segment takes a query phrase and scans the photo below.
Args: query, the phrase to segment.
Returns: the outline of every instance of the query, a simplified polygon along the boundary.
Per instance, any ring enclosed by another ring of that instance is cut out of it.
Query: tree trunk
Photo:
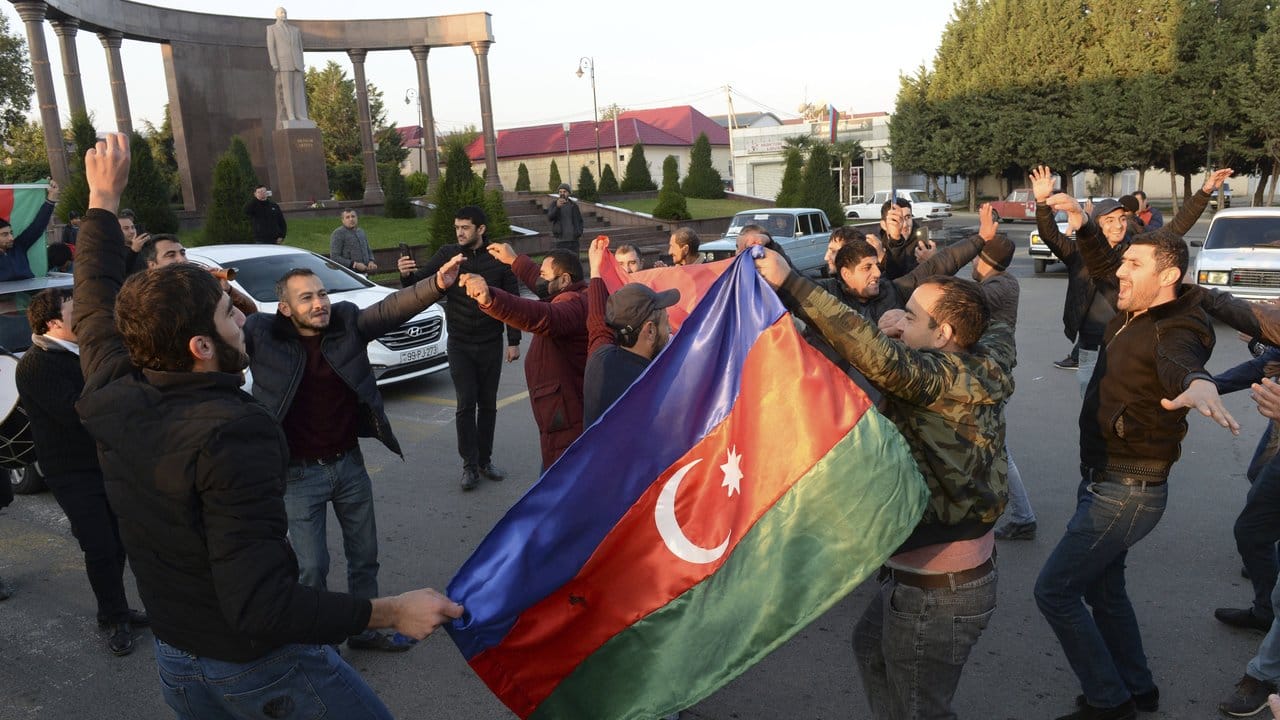
[[[1193,194],[1192,187],[1192,181],[1190,172],[1182,175],[1183,181],[1183,197],[1188,198]]]
[[[977,183],[972,176],[969,179],[969,212],[977,212]]]
[[[1169,174],[1172,208],[1173,215],[1177,213],[1179,208],[1176,180],[1177,176],[1176,171],[1175,156],[1173,152],[1170,152],[1169,159],[1169,166],[1168,170]]]
[[[1277,187],[1277,179],[1280,178],[1280,171],[1272,174],[1268,201],[1266,205],[1271,206],[1275,204],[1275,199]],[[1273,168],[1280,170],[1280,157],[1273,158]]]
[[[1146,168],[1139,169],[1139,174],[1138,185],[1137,189],[1145,192],[1144,187],[1145,178],[1145,174]]]
[[[1271,175],[1271,168],[1267,167],[1262,170],[1259,181],[1252,198],[1252,206],[1257,207],[1262,206],[1266,187],[1267,181]]]

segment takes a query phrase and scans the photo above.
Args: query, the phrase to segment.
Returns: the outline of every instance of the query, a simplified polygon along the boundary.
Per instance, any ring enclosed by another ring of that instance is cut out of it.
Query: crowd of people
[[[679,292],[628,281],[610,293],[604,268],[615,260],[625,280],[642,266],[638,248],[591,241],[585,270],[577,247],[555,247],[539,261],[487,238],[484,210],[465,206],[454,216],[455,240],[420,265],[406,252],[396,264],[403,287],[369,309],[331,300],[319,276],[295,269],[277,280],[277,312],[265,314],[208,270],[189,263],[176,236],[141,234],[119,205],[129,168],[128,139],[111,133],[85,155],[91,206],[75,232],[75,289],[43,291],[27,309],[35,347],[21,359],[17,378],[48,484],[72,524],[111,653],[130,653],[139,627],[151,627],[162,695],[178,717],[288,716],[314,702],[340,717],[390,717],[390,713],[337,647],[403,652],[464,609],[433,589],[381,596],[375,504],[359,438],[373,438],[402,455],[364,348],[430,305],[445,300],[462,491],[507,477],[494,462],[496,395],[502,364],[520,359],[521,332],[533,335],[523,365],[545,470],[618,399],[667,345]],[[1182,282],[1189,258],[1184,236],[1231,170],[1215,171],[1168,225],[1144,202],[1101,201],[1089,209],[1058,189],[1050,167],[1032,172],[1040,236],[1069,269],[1063,329],[1080,344],[1080,474],[1076,510],[1035,581],[1034,598],[1080,685],[1076,706],[1058,720],[1126,720],[1158,709],[1160,696],[1126,586],[1126,553],[1158,524],[1167,502],[1167,483],[1193,410],[1234,433],[1240,431],[1218,394],[1250,387],[1270,425],[1249,470],[1253,485],[1234,532],[1253,587],[1252,607],[1219,609],[1220,621],[1268,632],[1256,656],[1218,708],[1233,718],[1261,713],[1280,678],[1280,629],[1275,626],[1280,458],[1280,358],[1280,308],[1250,304]],[[764,226],[742,227],[737,242],[802,327],[805,339],[858,383],[903,436],[929,492],[929,504],[909,538],[884,562],[875,592],[853,630],[852,652],[875,718],[947,718],[968,657],[996,611],[999,542],[1035,538],[1037,518],[1008,447],[1007,404],[1014,391],[1019,283],[1009,271],[1015,248],[985,204],[976,235],[942,249],[914,234],[910,203],[898,199],[882,206],[879,233],[838,227],[827,246],[828,279],[814,281],[796,272]],[[1258,359],[1215,377],[1204,369],[1215,343],[1212,316],[1262,345]],[[356,212],[346,209],[330,240],[333,261],[365,274],[378,270]],[[330,504],[340,524],[347,569],[346,592],[330,591],[326,517]],[[280,242],[286,228],[261,187],[246,212],[261,212],[261,242]],[[701,263],[697,234],[682,227],[671,234],[667,251],[676,267]],[[556,202],[562,233],[582,233],[576,204]],[[123,576],[127,558],[146,612],[128,608]],[[245,368],[253,373],[252,396],[240,390]],[[1056,212],[1066,213],[1071,234],[1057,230]],[[955,276],[972,262],[972,280]]]

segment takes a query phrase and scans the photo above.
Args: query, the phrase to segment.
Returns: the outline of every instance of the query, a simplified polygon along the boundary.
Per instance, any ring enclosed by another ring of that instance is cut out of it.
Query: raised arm
[[[588,254],[589,258],[590,278],[587,294],[587,306],[588,358],[600,347],[615,344],[615,333],[605,322],[607,303],[609,292],[601,276],[601,268],[608,250],[609,238],[605,236],[598,236],[590,244]]]
[[[1220,169],[1212,172],[1208,175],[1201,189],[1186,200],[1175,217],[1171,221],[1160,228],[1151,231],[1152,233],[1159,232],[1182,238],[1191,229],[1203,213],[1212,195],[1233,173],[1233,169]]]
[[[483,277],[478,275],[469,275],[464,281],[469,296],[476,300],[481,310],[491,317],[520,330],[536,334],[556,337],[583,333],[586,323],[586,304],[577,298],[548,302],[524,298],[489,286]]]
[[[434,274],[388,296],[376,304],[360,311],[357,322],[360,335],[364,341],[369,342],[395,329],[429,306],[439,301],[447,290],[457,280],[463,256],[458,254],[448,261]]]
[[[114,312],[115,298],[124,281],[126,246],[115,214],[128,178],[130,159],[128,135],[110,132],[85,154],[86,177],[90,188],[89,207],[81,227],[74,272],[73,309],[73,326],[80,348],[80,359],[88,393],[115,378],[134,371],[133,366],[116,328]]]
[[[43,237],[46,231],[60,194],[60,189],[55,181],[50,180],[48,189],[46,191],[46,202],[42,204],[33,220],[15,240],[15,246],[19,251],[24,253],[32,247],[39,239]]]

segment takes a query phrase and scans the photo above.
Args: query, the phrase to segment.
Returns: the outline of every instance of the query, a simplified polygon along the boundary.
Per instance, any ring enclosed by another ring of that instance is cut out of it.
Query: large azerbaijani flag
[[[466,606],[466,615],[446,628],[470,665],[498,697],[521,718],[652,719],[691,706],[737,676],[819,616],[870,575],[911,532],[925,508],[927,491],[902,437],[845,375],[802,339],[774,292],[760,279],[745,252],[718,281],[643,376],[582,435],[493,529],[447,587],[449,596]]]
[[[48,186],[44,184],[21,184],[17,185],[0,185],[0,217],[8,220],[12,226],[12,230],[15,237],[21,234],[31,223],[45,201]],[[45,242],[36,242],[27,252],[29,263],[35,277],[41,277],[47,273],[47,248]]]

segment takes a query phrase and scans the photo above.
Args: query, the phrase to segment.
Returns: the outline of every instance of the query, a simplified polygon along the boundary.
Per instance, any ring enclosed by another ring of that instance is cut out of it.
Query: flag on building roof
[[[738,257],[647,370],[607,413],[583,434],[493,529],[448,585],[448,595],[465,606],[466,615],[446,628],[472,668],[501,700],[521,718],[654,719],[696,703],[739,675],[839,601],[874,571],[912,531],[925,507],[927,489],[901,436],[848,378],[802,339],[776,295],[758,276],[749,257]]]

